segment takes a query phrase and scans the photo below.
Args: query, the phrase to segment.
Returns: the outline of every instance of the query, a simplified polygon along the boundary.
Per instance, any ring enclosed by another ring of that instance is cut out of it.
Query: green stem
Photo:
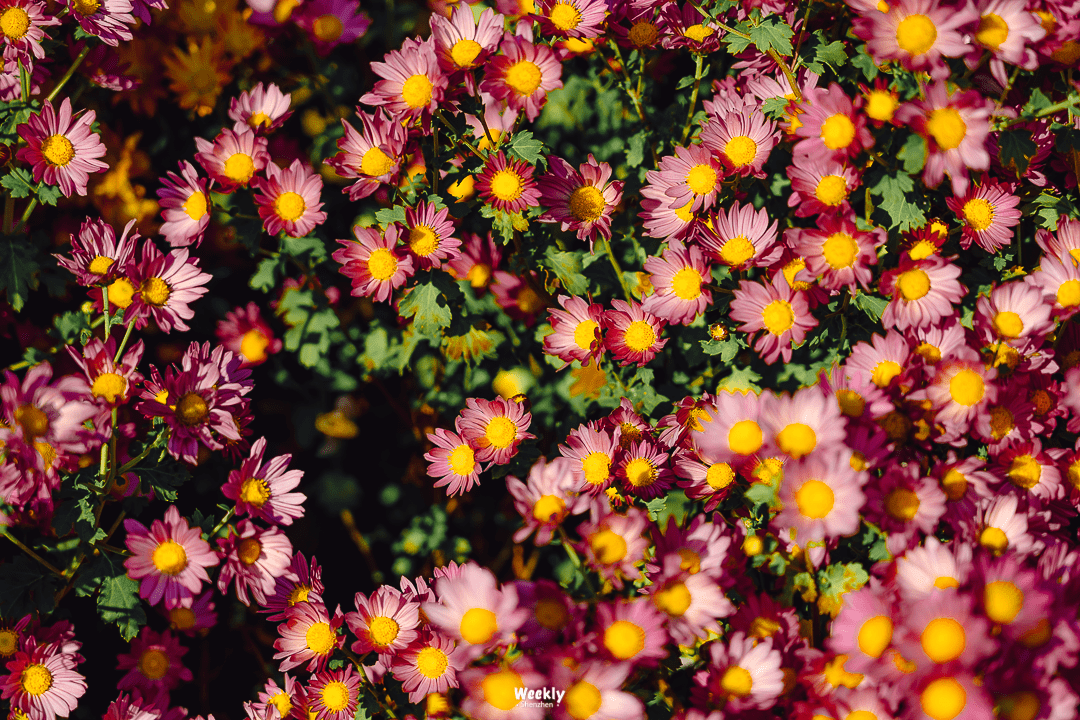
[[[778,65],[790,85],[794,98],[797,103],[802,101],[801,93],[796,79],[791,70],[778,53],[774,49],[770,48],[767,53],[772,60]]]
[[[88,54],[91,46],[87,44],[75,59],[64,75],[61,78],[57,84],[45,99],[46,102],[52,102],[58,95],[62,89],[71,78],[79,66]]]
[[[108,294],[108,287],[102,287],[103,316],[105,331],[105,339],[108,340],[111,333],[111,319]]]
[[[13,234],[18,234],[23,228],[35,208],[38,204],[38,199],[34,196],[26,208],[15,228],[12,230]]]
[[[234,515],[235,508],[230,508],[226,514],[218,524],[213,529],[207,537],[211,540],[216,537],[218,533],[228,522]]]
[[[680,144],[685,146],[691,131],[692,123],[696,110],[696,106],[703,74],[704,58],[703,54],[695,54],[695,79],[689,105],[687,119],[682,134]]]
[[[134,328],[135,322],[133,321],[128,323],[126,330],[116,354],[114,358],[114,364],[120,362],[120,359],[129,340]]]
[[[604,239],[605,251],[616,274],[628,303],[632,303],[633,299],[632,294],[627,284],[622,270],[614,254],[610,239]]]
[[[459,138],[456,138],[457,142],[464,144],[474,155],[486,163],[486,157],[476,148],[463,137]],[[456,134],[456,130],[454,128],[445,117],[441,111],[436,111],[435,115],[446,127],[451,133]]]
[[[18,66],[20,78],[20,84],[22,95],[22,100],[25,102],[29,102],[30,85],[30,79],[29,74],[21,59],[18,59]]]
[[[479,91],[477,90],[474,96],[480,106],[478,117],[484,130],[490,149],[494,150],[496,146],[494,138],[486,122],[485,111],[485,106],[479,95]]]
[[[560,526],[558,532],[560,538],[560,542],[572,563],[580,573],[586,586],[593,596],[597,596],[597,593],[591,582],[586,569],[583,565],[580,558],[570,542],[564,529]]]
[[[6,537],[26,554],[57,576],[63,578],[65,577],[61,571],[23,543],[5,531],[0,533]]]

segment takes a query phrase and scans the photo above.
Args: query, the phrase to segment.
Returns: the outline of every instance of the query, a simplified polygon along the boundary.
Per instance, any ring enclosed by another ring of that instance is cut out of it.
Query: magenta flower
[[[792,192],[788,200],[788,206],[794,208],[794,212],[797,217],[806,217],[817,214],[851,214],[851,209],[848,198],[861,182],[858,172],[853,167],[827,157],[813,157],[808,155],[796,154],[787,170],[791,183]]]
[[[763,179],[765,175],[763,167],[780,136],[775,123],[764,114],[756,104],[744,104],[739,108],[710,117],[702,128],[700,135],[701,144],[718,157],[729,174],[739,177],[752,176]]]
[[[229,116],[234,122],[234,131],[239,132],[246,127],[258,133],[268,133],[280,127],[292,114],[290,108],[291,94],[282,92],[276,84],[270,83],[265,86],[260,81],[255,87],[230,100]]]
[[[65,98],[58,112],[49,100],[45,100],[39,113],[31,115],[26,123],[18,126],[17,131],[27,145],[17,151],[17,158],[31,165],[35,182],[43,181],[51,185],[58,185],[66,198],[75,194],[86,196],[89,173],[105,172],[109,165],[98,159],[106,154],[106,148],[91,128],[97,114],[89,109],[73,119],[70,99]]]
[[[55,254],[58,264],[74,274],[78,283],[84,286],[107,285],[123,273],[128,266],[134,254],[136,241],[140,238],[138,231],[129,234],[135,223],[134,219],[129,221],[118,240],[112,227],[101,219],[87,217],[81,224],[78,235],[71,235],[72,249],[70,258],[60,254]]]
[[[397,121],[411,124],[419,119],[426,128],[430,123],[432,113],[437,110],[448,85],[448,80],[439,67],[434,41],[430,38],[423,40],[407,38],[400,49],[392,51],[385,56],[385,62],[371,62],[371,70],[383,80],[377,81],[372,91],[360,97],[360,102],[372,106],[381,106]]]
[[[540,547],[550,542],[554,532],[568,515],[585,512],[588,506],[588,496],[575,493],[579,484],[575,474],[575,465],[581,465],[564,457],[557,457],[550,461],[538,460],[530,469],[526,484],[514,476],[508,475],[506,480],[507,488],[514,500],[515,509],[524,521],[524,525],[514,533],[514,542],[522,542],[535,531],[535,544]]]
[[[591,658],[578,665],[555,663],[552,670],[552,683],[557,687],[566,689],[562,702],[557,705],[551,716],[557,720],[584,720],[588,718],[595,720],[602,718],[613,720],[643,720],[645,713],[644,703],[635,695],[622,689],[635,666],[628,663],[611,663],[603,659]]]
[[[504,18],[488,7],[475,19],[470,7],[459,5],[454,5],[448,18],[435,13],[430,16],[430,26],[440,64],[446,72],[471,69],[480,66],[491,54],[495,52],[502,37]]]
[[[860,231],[851,215],[820,216],[817,228],[792,228],[785,231],[783,240],[793,252],[805,259],[807,273],[819,278],[818,285],[828,291],[839,290],[845,287],[854,292],[859,288],[869,291],[873,278],[873,273],[870,267],[878,262],[877,248],[885,244],[886,234],[884,228],[874,228],[869,231]]]
[[[210,579],[205,569],[217,565],[219,561],[207,542],[202,539],[200,528],[190,528],[186,519],[181,517],[175,505],[171,505],[162,520],[154,520],[150,528],[133,519],[125,519],[124,524],[127,536],[124,542],[133,555],[123,562],[130,578],[140,582],[140,595],[154,606],[164,600],[167,610],[178,606],[191,607],[193,598]]]
[[[33,67],[34,59],[41,60],[45,59],[45,52],[41,44],[46,37],[43,27],[59,25],[61,21],[57,18],[46,13],[46,5],[35,0],[1,0],[0,5],[0,39],[4,43],[6,61],[12,54],[22,59],[24,65],[28,70]]]
[[[867,42],[867,50],[878,64],[891,60],[899,60],[905,69],[914,72],[928,72],[933,78],[942,79],[951,72],[941,57],[961,57],[970,50],[960,29],[978,20],[978,13],[970,3],[959,6],[940,3],[936,0],[902,0],[886,5],[884,13],[872,4],[853,23],[855,34]]]
[[[188,652],[168,630],[158,633],[145,626],[137,638],[131,642],[130,652],[119,655],[117,669],[127,672],[116,685],[121,690],[132,688],[145,697],[151,698],[163,696],[167,699],[168,693],[182,682],[190,682],[193,677],[192,672],[182,664],[182,657]]]
[[[795,137],[803,138],[794,147],[793,152],[820,157],[830,157],[842,162],[873,145],[873,137],[866,125],[866,116],[862,113],[857,113],[851,100],[837,83],[833,83],[826,89],[818,88],[803,101],[799,118],[801,123],[795,131]]]
[[[363,228],[357,225],[353,229],[355,240],[337,240],[344,247],[333,252],[333,259],[342,265],[340,272],[352,280],[352,296],[371,297],[380,302],[389,301],[394,290],[401,286],[415,272],[412,257],[400,253],[397,248],[399,233],[397,225],[390,225],[382,235],[376,228]]]
[[[476,450],[471,443],[455,433],[440,428],[426,436],[435,447],[423,456],[428,463],[427,475],[437,480],[432,487],[447,487],[447,496],[454,496],[470,490],[479,483],[479,474],[483,468],[476,458]]]
[[[434,583],[439,602],[425,602],[420,606],[434,629],[459,642],[456,653],[473,660],[496,646],[511,642],[515,632],[525,621],[528,611],[518,607],[517,593],[512,585],[505,585],[500,589],[497,581],[491,571],[471,561],[459,568],[458,574],[453,577],[440,577]]]
[[[195,316],[189,304],[205,295],[208,290],[205,286],[211,278],[210,274],[201,272],[197,258],[191,257],[188,248],[172,249],[168,255],[163,255],[151,240],[145,240],[142,249],[141,258],[132,262],[127,277],[137,290],[130,305],[124,310],[124,325],[134,322],[137,328],[144,327],[148,319],[152,319],[158,328],[167,333],[173,330],[186,331],[190,328],[183,322]]]
[[[751,267],[770,266],[780,259],[783,247],[777,244],[778,234],[778,220],[771,220],[765,207],[757,211],[751,203],[740,205],[736,200],[727,208],[718,208],[708,215],[708,222],[701,225],[697,234],[697,240],[703,250],[714,260],[735,270],[742,270]]]
[[[568,230],[575,231],[579,240],[589,239],[591,252],[597,234],[609,240],[611,236],[610,226],[612,213],[621,200],[624,182],[610,180],[612,171],[608,163],[599,163],[590,153],[587,163],[581,164],[577,170],[563,159],[553,155],[547,157],[552,169],[539,180],[538,187],[541,194],[540,203],[550,208],[538,219],[542,222],[559,222],[564,232]]]
[[[398,654],[417,640],[420,627],[420,604],[417,600],[405,597],[400,591],[384,584],[369,597],[357,592],[353,600],[357,611],[346,613],[345,620],[350,630],[358,639],[351,646],[351,650],[358,655],[374,652],[387,657]]]
[[[336,142],[341,152],[326,161],[342,177],[358,179],[352,185],[345,189],[351,200],[356,201],[373,193],[382,184],[390,183],[400,170],[407,132],[401,124],[392,120],[381,109],[372,114],[358,111],[363,131],[359,132],[343,119],[344,136]]]
[[[500,398],[491,401],[471,397],[466,400],[466,406],[456,420],[455,425],[457,432],[476,449],[476,460],[483,463],[506,464],[517,453],[520,442],[536,438],[527,431],[532,421],[532,416],[521,403]]]
[[[15,652],[13,659],[6,663],[8,675],[0,679],[0,697],[10,701],[13,715],[19,711],[32,720],[53,720],[57,717],[67,718],[78,704],[78,699],[86,692],[87,686],[84,676],[75,671],[71,656],[57,651],[56,645],[39,645],[35,647]]]
[[[322,606],[322,593],[324,588],[321,578],[321,568],[313,557],[309,563],[302,553],[296,553],[289,567],[289,571],[276,579],[274,594],[269,596],[260,612],[269,613],[269,620],[281,622],[287,619],[289,609],[300,603],[310,602]]]
[[[715,204],[720,183],[724,173],[723,165],[705,146],[692,145],[689,147],[675,146],[675,155],[664,156],[660,161],[659,170],[648,170],[647,177],[649,185],[658,185],[666,187],[665,194],[673,207],[681,208],[689,203],[689,211],[695,212],[708,209]]]
[[[523,37],[508,35],[502,41],[499,53],[486,64],[484,78],[479,88],[498,101],[505,101],[511,110],[524,113],[530,122],[535,121],[546,101],[548,92],[564,87],[561,80],[562,66],[551,47],[535,44]]]
[[[219,341],[227,349],[242,359],[242,365],[247,366],[259,365],[266,361],[270,355],[281,351],[283,341],[274,335],[273,331],[263,318],[259,307],[253,300],[245,306],[236,308],[226,314],[225,318],[218,323],[215,333]]]
[[[196,138],[196,145],[198,149],[195,158],[203,168],[220,187],[219,193],[231,193],[242,187],[247,187],[256,173],[264,170],[271,160],[267,147],[267,138],[258,136],[247,126],[238,131],[228,128],[223,129],[212,143],[202,138]]]
[[[964,286],[958,281],[962,268],[936,255],[932,255],[921,261],[903,260],[898,268],[884,273],[880,281],[881,292],[893,298],[882,314],[882,323],[884,327],[903,331],[936,323],[954,313],[952,305],[961,301],[965,292]]]
[[[580,297],[560,295],[557,299],[563,310],[549,308],[549,321],[554,332],[544,337],[544,353],[562,359],[566,365],[576,360],[583,365],[588,365],[591,359],[598,359],[603,356],[604,348],[600,331],[603,320],[603,307],[597,303],[589,303]]]
[[[238,470],[230,471],[228,482],[221,487],[223,495],[237,503],[236,515],[241,516],[246,514],[273,524],[289,525],[304,514],[303,502],[307,499],[303,493],[293,492],[305,474],[300,469],[287,470],[292,455],[281,455],[264,462],[266,439],[261,438],[252,445],[249,457],[244,460]]]
[[[852,469],[848,455],[835,445],[830,448],[798,462],[790,462],[784,465],[784,480],[780,487],[779,499],[783,506],[782,511],[774,517],[771,523],[777,530],[778,536],[785,539],[792,538],[805,547],[807,543],[853,535],[859,528],[861,521],[860,511],[866,498],[861,489],[867,480],[866,474]]]
[[[668,342],[667,338],[661,338],[666,322],[643,309],[642,305],[635,302],[630,303],[620,300],[612,300],[612,309],[604,312],[602,327],[605,331],[604,346],[622,366],[637,364],[640,368],[649,363]]]
[[[391,669],[394,677],[402,683],[402,689],[409,694],[410,702],[419,702],[432,693],[444,693],[450,688],[458,687],[458,675],[469,663],[460,653],[455,652],[456,644],[452,639],[425,628],[421,631],[420,639],[397,654],[391,659]]]
[[[415,257],[418,267],[422,270],[442,267],[442,262],[457,257],[460,253],[461,241],[455,237],[455,219],[450,216],[448,208],[439,209],[432,203],[421,201],[416,206],[405,209],[406,242],[409,252]]]
[[[660,258],[650,257],[645,260],[644,268],[650,275],[650,282],[655,290],[642,300],[642,310],[673,324],[689,325],[708,308],[712,301],[712,292],[704,287],[712,279],[710,266],[697,246],[686,247],[679,240],[671,240]]]
[[[613,480],[613,467],[619,444],[620,429],[616,428],[613,432],[602,428],[595,427],[594,423],[580,425],[569,433],[564,444],[559,446],[559,453],[572,462],[571,468],[576,482],[575,490],[595,495],[607,489]]]
[[[741,281],[731,302],[730,318],[741,323],[738,329],[743,332],[752,333],[763,331],[755,342],[754,349],[766,363],[771,364],[783,356],[784,362],[790,362],[793,345],[800,345],[804,340],[808,331],[817,326],[818,322],[810,313],[805,294],[791,289],[783,273],[777,272],[769,284],[746,281]]]
[[[362,690],[359,686],[362,680],[352,663],[347,663],[343,669],[321,671],[314,674],[311,683],[306,689],[307,711],[320,720],[351,720],[356,712]]]
[[[287,169],[280,169],[272,163],[266,167],[266,179],[254,178],[253,185],[255,189],[254,199],[267,234],[274,235],[282,232],[293,237],[304,237],[326,220],[327,214],[321,211],[322,178],[299,159],[295,159]]]
[[[280,636],[274,643],[276,653],[273,659],[281,661],[279,670],[283,672],[307,663],[307,672],[318,672],[326,668],[332,654],[344,644],[344,637],[338,635],[338,631],[345,620],[339,607],[331,617],[324,605],[306,601],[297,603],[286,611],[286,621],[277,627]]]
[[[654,667],[670,653],[667,647],[668,635],[664,627],[665,615],[646,599],[639,599],[614,603],[604,602],[598,603],[596,619],[598,640],[602,652],[616,662],[628,662],[640,667]]]
[[[209,192],[214,181],[199,178],[196,169],[190,162],[180,161],[180,175],[169,171],[162,180],[163,186],[157,192],[163,220],[160,232],[171,246],[180,247],[200,244],[208,227],[212,209]]]
[[[112,336],[104,343],[96,337],[90,340],[79,353],[75,346],[68,346],[67,350],[72,359],[83,372],[85,379],[69,376],[72,389],[78,386],[83,394],[106,406],[115,406],[126,403],[132,394],[133,387],[142,382],[143,376],[137,369],[145,349],[141,339],[127,349],[120,362],[114,362],[116,351],[116,341]]]
[[[132,0],[95,0],[91,3],[80,0],[63,0],[70,15],[74,17],[84,32],[97,37],[106,44],[115,47],[122,41],[132,41],[135,22],[133,14],[134,6]],[[149,17],[148,13],[142,11],[139,15]]]
[[[498,210],[510,213],[519,213],[540,203],[541,193],[533,176],[534,168],[521,160],[507,159],[502,150],[488,157],[484,166],[476,181],[476,190],[482,200]]]
[[[237,597],[246,605],[250,605],[249,596],[261,605],[265,604],[267,594],[272,594],[276,585],[276,579],[286,574],[292,558],[292,546],[287,536],[276,526],[264,530],[256,527],[251,521],[244,519],[237,524],[237,533],[218,539],[219,552],[223,557],[224,561],[217,580],[219,592],[226,593],[230,583],[235,577]]]

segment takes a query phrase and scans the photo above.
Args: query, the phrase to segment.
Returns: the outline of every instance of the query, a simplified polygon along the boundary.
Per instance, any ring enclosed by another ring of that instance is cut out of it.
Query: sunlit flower
[[[472,69],[479,66],[495,52],[502,38],[504,18],[489,7],[485,9],[478,18],[474,17],[470,6],[458,4],[452,8],[449,18],[433,12],[430,18],[431,31],[440,63],[447,72]]]
[[[57,717],[67,718],[75,709],[79,699],[86,692],[87,686],[84,676],[75,671],[69,657],[62,653],[56,652],[54,647],[40,645],[29,651],[18,651],[6,665],[9,675],[3,676],[0,687],[0,697],[10,701],[13,716],[21,715],[32,720],[53,720]]]
[[[678,146],[674,148],[675,154],[661,157],[659,170],[649,170],[646,176],[649,184],[666,186],[665,194],[673,207],[680,208],[688,204],[691,211],[707,210],[715,204],[719,187],[724,174],[723,164],[705,147],[700,145],[692,145],[688,147]]]
[[[115,47],[122,41],[130,41],[133,37],[133,30],[135,19],[132,14],[134,8],[131,0],[64,0],[64,4],[84,32],[97,37],[106,44]]]
[[[42,28],[61,24],[59,19],[46,13],[46,6],[36,0],[3,0],[0,4],[0,37],[5,49],[5,60],[9,56],[11,50],[24,60],[24,65],[29,69],[33,64],[33,59],[41,60],[45,59],[45,52],[41,43],[47,36]]]
[[[309,717],[313,715],[318,720],[351,720],[356,713],[362,691],[360,686],[363,679],[358,673],[352,663],[347,663],[343,669],[321,671],[314,674],[311,682],[306,689]]]
[[[500,398],[490,401],[472,397],[466,399],[466,406],[456,420],[456,430],[477,449],[476,460],[484,463],[505,464],[517,453],[519,444],[525,440],[535,439],[534,435],[527,431],[533,418],[522,403]]]
[[[764,179],[763,165],[768,159],[780,136],[775,124],[754,105],[745,104],[739,109],[710,117],[703,126],[699,136],[703,146],[709,148],[722,162],[729,174],[741,177],[753,176]]]
[[[642,299],[642,310],[673,324],[688,325],[706,310],[712,302],[712,292],[705,287],[711,279],[711,267],[705,260],[700,249],[696,246],[687,247],[677,240],[671,240],[660,258],[650,257],[645,260],[644,268],[650,275],[653,292]]]
[[[510,642],[514,633],[526,619],[528,610],[518,607],[517,592],[511,584],[500,586],[491,571],[470,561],[459,568],[458,575],[437,578],[434,585],[439,602],[424,602],[421,607],[433,628],[459,642],[457,651],[467,659],[475,659],[496,645]]]
[[[399,50],[392,51],[385,56],[385,62],[371,62],[371,70],[383,80],[377,82],[372,90],[361,97],[360,102],[369,105],[383,107],[395,120],[413,122],[420,119],[426,126],[430,122],[431,114],[437,109],[447,87],[447,78],[440,69],[433,39],[423,41],[413,38],[407,38]]]
[[[376,110],[374,114],[358,112],[362,129],[360,133],[343,119],[344,136],[338,139],[337,144],[341,152],[326,161],[342,177],[358,179],[344,190],[353,202],[374,193],[382,184],[389,184],[400,170],[407,133],[401,124],[390,119],[383,110]]]
[[[476,457],[476,449],[467,441],[457,434],[441,428],[426,436],[435,447],[423,456],[428,463],[427,474],[437,480],[432,487],[447,487],[447,495],[452,496],[471,490],[474,486],[479,484],[479,473],[482,468]]]
[[[263,318],[259,306],[252,300],[245,306],[238,307],[227,313],[224,319],[218,323],[215,333],[221,344],[241,358],[243,365],[258,365],[266,361],[270,355],[279,352],[282,347],[282,340],[274,335],[273,331]]]
[[[829,156],[841,161],[854,156],[873,145],[873,137],[866,125],[865,117],[856,111],[852,101],[837,83],[832,83],[827,89],[819,88],[804,98],[804,108],[800,117],[801,125],[795,132],[796,137],[802,138],[794,147],[794,152],[820,157]]]
[[[969,49],[960,29],[978,19],[978,12],[969,4],[959,7],[939,4],[938,0],[900,0],[885,4],[886,11],[871,10],[855,19],[853,25],[855,34],[867,42],[867,49],[878,64],[891,60],[899,60],[905,69],[915,72],[929,72],[933,78],[945,78],[950,70],[941,57],[962,57]]]
[[[584,424],[568,433],[565,444],[559,446],[559,451],[562,456],[572,461],[571,469],[578,484],[576,490],[595,495],[607,489],[613,479],[614,462],[619,445],[618,438],[620,432],[617,428],[614,432]]]
[[[139,594],[153,606],[164,600],[166,609],[182,606],[190,607],[193,599],[209,579],[206,569],[217,565],[218,559],[202,536],[199,527],[192,528],[173,505],[165,512],[164,521],[155,520],[149,529],[137,520],[127,518],[123,523],[127,534],[125,542],[132,556],[123,562],[130,578],[141,581]]]
[[[1010,192],[1008,186],[990,181],[971,189],[962,197],[946,198],[946,202],[964,224],[961,248],[967,250],[973,241],[987,252],[994,253],[1010,244],[1012,240],[1013,228],[1020,223],[1019,197]]]
[[[317,226],[325,222],[327,215],[321,209],[323,204],[320,200],[323,182],[321,177],[299,159],[295,159],[288,168],[281,169],[271,162],[266,168],[266,178],[255,178],[253,184],[255,190],[254,199],[265,230],[268,234],[275,235],[282,232],[293,237],[307,236]]]
[[[380,302],[389,301],[394,290],[401,286],[413,273],[414,269],[412,257],[401,253],[397,248],[399,231],[396,225],[390,225],[383,235],[375,228],[364,228],[357,225],[353,227],[354,240],[337,240],[343,247],[333,253],[333,259],[342,265],[340,272],[352,281],[352,295],[359,297],[371,297]]]
[[[83,392],[105,405],[114,407],[126,403],[131,396],[135,386],[143,381],[143,376],[137,369],[144,353],[144,346],[141,340],[129,347],[120,360],[115,360],[116,352],[116,340],[111,336],[104,343],[95,336],[79,351],[75,346],[67,346],[68,353],[84,374]],[[73,387],[75,387],[76,376],[68,376]]]
[[[621,200],[624,182],[611,180],[611,167],[606,163],[600,163],[590,154],[587,162],[582,164],[576,169],[569,163],[555,155],[547,156],[551,170],[538,181],[538,188],[541,194],[540,203],[550,208],[538,219],[542,222],[559,222],[563,231],[575,230],[579,240],[589,239],[591,252],[595,240],[598,235],[610,241],[611,233],[610,226],[612,213]]]
[[[513,476],[507,476],[507,488],[514,499],[515,508],[524,521],[524,525],[514,533],[514,542],[522,542],[535,531],[535,545],[540,546],[550,543],[554,531],[568,515],[582,513],[588,508],[588,496],[576,494],[579,484],[576,477],[577,463],[565,457],[556,457],[550,461],[538,460],[530,469],[526,484]]]
[[[72,247],[70,257],[63,254],[55,254],[58,264],[73,273],[79,285],[90,286],[101,284],[108,284],[123,272],[133,257],[136,243],[140,236],[137,231],[128,235],[135,223],[131,221],[126,225],[119,239],[117,239],[113,227],[100,219],[87,217],[81,224],[78,234],[71,236]]]
[[[268,83],[265,87],[260,81],[255,87],[230,100],[229,116],[235,123],[234,130],[238,132],[247,127],[258,133],[268,133],[280,127],[292,114],[290,109],[291,94],[282,92],[276,84]]]
[[[589,303],[585,299],[575,296],[560,295],[557,299],[563,309],[549,308],[548,312],[553,332],[544,337],[544,353],[557,357],[567,363],[577,360],[583,365],[587,365],[592,360],[601,358],[605,350],[600,330],[603,322],[603,307],[597,303]]]
[[[199,152],[195,155],[196,159],[213,179],[221,186],[220,192],[230,193],[242,187],[247,187],[256,173],[262,171],[271,162],[266,138],[257,136],[249,127],[237,132],[230,128],[224,128],[212,143],[202,138],[195,138]]]
[[[524,37],[510,35],[504,38],[500,46],[500,52],[487,63],[480,88],[497,100],[505,101],[513,111],[524,112],[529,121],[535,121],[546,101],[548,92],[564,87],[561,79],[562,67],[553,50],[546,45],[534,44]]]
[[[731,319],[741,323],[739,331],[750,333],[763,331],[755,342],[754,349],[769,365],[782,357],[786,363],[791,360],[792,346],[802,344],[807,332],[819,323],[810,313],[807,301],[802,293],[792,290],[783,273],[776,273],[771,283],[767,284],[743,280],[734,292],[730,313]]]
[[[143,327],[149,318],[160,329],[167,333],[173,330],[184,331],[189,329],[185,321],[195,317],[190,305],[209,291],[205,286],[211,278],[210,274],[202,272],[196,258],[191,257],[188,248],[173,249],[166,255],[162,254],[151,241],[145,240],[140,258],[133,262],[128,278],[136,289],[131,303],[124,311],[124,324],[136,322],[137,327]]]
[[[541,193],[533,176],[534,167],[520,160],[506,157],[502,150],[488,157],[483,168],[476,181],[476,189],[483,200],[497,210],[512,213],[520,213],[528,208],[539,204]]]
[[[595,38],[601,36],[608,11],[606,3],[599,0],[537,0],[535,13],[540,23],[541,31],[545,34],[571,38]]]
[[[209,192],[213,185],[213,181],[199,178],[195,167],[187,160],[179,162],[180,176],[170,170],[162,180],[163,187],[157,191],[163,222],[160,231],[170,245],[176,247],[200,244],[210,221],[212,207]]]
[[[850,215],[821,216],[817,228],[793,228],[785,231],[784,242],[796,253],[805,259],[807,272],[820,278],[819,285],[826,290],[839,290],[845,287],[854,292],[858,288],[869,290],[874,276],[870,267],[878,261],[877,248],[885,244],[886,234],[884,228],[876,227],[869,232],[860,230]]]
[[[274,656],[274,660],[280,660],[279,671],[284,672],[307,663],[306,671],[317,672],[326,668],[334,651],[342,646],[345,638],[337,634],[345,619],[339,607],[331,617],[324,605],[306,601],[297,603],[285,611],[286,621],[278,626],[279,637],[274,644],[274,649],[278,651]]]
[[[1041,289],[1044,295],[1044,301],[1050,303],[1054,312],[1064,319],[1072,317],[1080,308],[1080,266],[1070,261],[1063,262],[1055,257],[1047,256],[1042,259],[1039,269],[1028,276],[1027,282]]]
[[[1042,339],[1056,326],[1051,314],[1052,307],[1043,300],[1043,291],[1027,282],[1019,280],[1000,284],[987,295],[980,296],[976,304],[974,323],[975,331],[987,346],[1002,342],[1025,353],[1040,346]]]
[[[770,265],[779,259],[783,247],[777,245],[778,220],[771,220],[765,207],[758,210],[750,203],[741,206],[736,200],[727,208],[720,208],[709,214],[706,222],[701,225],[697,234],[698,244],[716,261],[733,269],[743,270],[750,267]]]
[[[934,255],[920,261],[903,260],[897,269],[884,273],[880,281],[881,292],[893,298],[883,311],[881,320],[884,327],[903,331],[909,328],[923,327],[939,321],[953,313],[953,304],[958,303],[962,300],[965,290],[958,280],[962,272],[960,266]]]
[[[618,299],[612,301],[612,309],[604,312],[603,327],[605,331],[604,345],[622,365],[637,364],[639,368],[649,363],[669,341],[661,336],[665,325],[664,321],[645,311],[641,305],[635,302],[630,304]]]
[[[816,214],[850,214],[849,195],[860,185],[860,179],[856,170],[850,166],[827,158],[796,154],[787,169],[791,184],[792,192],[788,200],[788,206],[794,208],[794,212],[797,217],[805,217]]]
[[[406,597],[395,588],[383,585],[368,597],[358,592],[354,598],[355,612],[346,613],[345,620],[350,630],[357,638],[350,648],[353,652],[361,656],[369,652],[375,652],[385,656],[397,654],[417,640],[420,626],[420,605],[418,601]]]
[[[27,145],[17,151],[17,158],[31,165],[34,181],[58,186],[66,198],[75,194],[86,196],[89,173],[104,172],[109,166],[98,159],[106,154],[106,148],[91,128],[97,114],[92,110],[87,110],[74,119],[69,98],[64,98],[58,112],[50,101],[45,100],[39,113],[31,114],[26,123],[19,125],[17,131]]]
[[[244,519],[237,524],[236,534],[230,533],[228,537],[218,539],[218,552],[223,556],[223,563],[217,579],[218,590],[224,594],[235,577],[236,583],[236,593],[239,600],[246,605],[251,605],[249,597],[260,605],[265,603],[267,594],[272,594],[276,585],[276,579],[286,573],[291,562],[293,552],[291,543],[287,536],[277,527],[262,529],[256,527],[250,520]]]
[[[309,562],[302,553],[296,553],[289,567],[289,571],[277,579],[274,594],[267,597],[265,605],[259,612],[269,613],[268,619],[272,621],[282,621],[287,619],[289,609],[300,603],[310,602],[322,606],[321,594],[325,588],[321,580],[321,569],[314,557]]]

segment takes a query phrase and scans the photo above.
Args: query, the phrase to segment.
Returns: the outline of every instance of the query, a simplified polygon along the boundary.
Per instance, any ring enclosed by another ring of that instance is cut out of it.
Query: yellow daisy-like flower
[[[230,64],[224,59],[224,46],[220,40],[214,40],[207,36],[198,44],[189,40],[187,53],[175,48],[171,57],[164,58],[167,76],[170,80],[170,88],[177,96],[177,102],[183,109],[194,109],[199,116],[206,116],[212,111],[223,88],[232,79],[229,70]]]

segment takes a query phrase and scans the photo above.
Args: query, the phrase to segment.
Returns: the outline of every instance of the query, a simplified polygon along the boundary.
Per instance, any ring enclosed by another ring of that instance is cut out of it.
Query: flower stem
[[[136,322],[132,321],[127,324],[126,330],[116,354],[114,358],[114,364],[120,362],[120,359],[129,340]]]
[[[463,137],[461,137],[456,139],[456,140],[464,145],[477,157],[486,163],[486,157],[475,147]],[[456,133],[454,128],[445,117],[441,111],[436,111],[436,116],[447,128],[452,133]]]
[[[61,571],[38,554],[6,531],[0,531],[0,532],[25,553],[54,574],[61,578],[65,577]]]
[[[233,516],[236,508],[230,508],[222,519],[211,531],[207,538],[211,540],[216,537],[218,533],[228,522]]]
[[[685,146],[690,135],[693,118],[695,114],[697,101],[699,93],[701,81],[703,74],[704,56],[701,54],[695,54],[695,79],[689,105],[687,119],[682,134],[680,144]]]
[[[58,95],[62,89],[71,78],[81,63],[88,54],[91,48],[87,44],[74,60],[66,72],[61,78],[53,89],[45,99],[46,102],[52,102]]]
[[[38,200],[35,196],[27,206],[19,221],[13,230],[13,234],[16,234],[22,231],[23,227],[38,204]]]
[[[624,274],[614,254],[610,239],[605,238],[604,241],[606,253],[619,281],[627,301],[631,303],[633,302],[632,294],[626,282]]]

